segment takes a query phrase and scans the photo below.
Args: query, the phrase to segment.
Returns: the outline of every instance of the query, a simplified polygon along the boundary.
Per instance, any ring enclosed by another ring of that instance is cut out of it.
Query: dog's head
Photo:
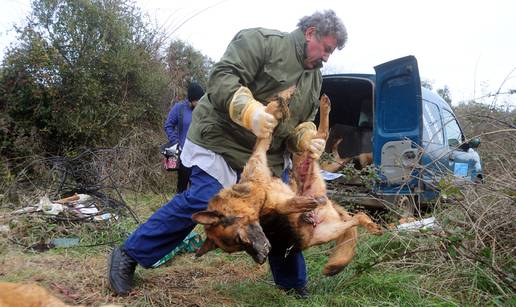
[[[197,253],[197,256],[201,256],[211,250],[218,248],[230,253],[240,251],[245,251],[258,263],[263,264],[266,260],[268,254],[270,250],[270,244],[262,228],[259,223],[259,208],[254,209],[253,202],[261,201],[261,195],[250,195],[247,197],[242,197],[242,187],[237,185],[231,189],[221,192],[210,201],[207,210],[196,213],[192,215],[193,221],[204,225],[205,231],[207,238]]]

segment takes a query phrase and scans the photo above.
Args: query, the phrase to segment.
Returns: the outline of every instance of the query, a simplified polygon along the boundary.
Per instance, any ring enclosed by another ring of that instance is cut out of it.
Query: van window
[[[443,132],[440,114],[439,109],[437,105],[429,101],[423,100],[423,145],[426,146],[430,144],[444,145],[444,141]]]
[[[456,147],[460,145],[461,144],[463,140],[462,133],[457,121],[452,113],[446,110],[443,110],[443,118],[446,136],[448,141],[448,145],[452,147]]]

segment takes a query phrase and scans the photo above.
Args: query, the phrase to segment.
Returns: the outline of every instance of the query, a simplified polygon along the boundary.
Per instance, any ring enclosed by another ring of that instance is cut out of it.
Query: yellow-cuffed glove
[[[233,121],[254,133],[259,138],[267,137],[271,134],[278,123],[274,116],[265,111],[265,106],[254,98],[250,90],[246,87],[241,86],[235,93],[229,107],[229,113],[230,117]]]
[[[314,159],[319,159],[324,151],[326,143],[324,139],[320,138],[316,138],[316,133],[317,133],[315,124],[311,122],[303,122],[296,127],[293,134],[293,149],[291,146],[290,150],[295,152],[304,151],[310,151],[310,156]]]
[[[324,151],[326,145],[326,141],[324,139],[320,138],[314,138],[309,142],[309,146],[307,150],[311,153],[310,155],[313,159],[318,160],[321,156]]]

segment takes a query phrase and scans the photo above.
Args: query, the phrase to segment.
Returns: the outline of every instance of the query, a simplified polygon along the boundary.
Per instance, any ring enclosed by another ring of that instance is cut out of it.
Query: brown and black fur
[[[353,157],[341,158],[338,152],[338,145],[342,142],[342,138],[338,138],[334,143],[331,148],[330,159],[327,161],[321,162],[320,168],[324,170],[329,172],[336,173],[343,169],[348,163],[354,161],[358,166],[361,169],[365,168],[368,165],[372,164],[373,160],[372,153],[373,152],[361,153]]]
[[[371,233],[382,234],[381,228],[362,212],[352,216],[326,197],[326,184],[321,176],[318,162],[310,157],[308,152],[298,154],[293,157],[293,176],[291,185],[286,185],[278,178],[273,177],[267,165],[266,153],[271,142],[270,138],[258,139],[250,159],[247,163],[238,184],[223,190],[211,200],[206,211],[196,213],[192,217],[196,222],[204,224],[207,236],[205,243],[198,253],[200,255],[217,247],[229,252],[245,250],[259,263],[264,262],[272,244],[275,248],[291,251],[303,250],[309,247],[335,240],[337,245],[323,271],[327,275],[334,275],[353,259],[357,236],[356,226],[361,225]],[[321,121],[316,138],[328,138],[330,103],[329,98],[324,94],[320,102]],[[280,119],[285,115],[279,99],[268,104],[267,111]]]
[[[33,284],[25,284],[5,282],[0,282],[0,306],[5,307],[71,307],[71,305],[66,304],[39,285]]]

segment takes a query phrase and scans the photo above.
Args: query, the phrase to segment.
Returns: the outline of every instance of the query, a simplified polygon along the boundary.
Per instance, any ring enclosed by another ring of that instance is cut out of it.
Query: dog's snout
[[[264,233],[262,228],[259,223],[253,223],[248,226],[248,235],[251,242],[251,248],[246,251],[253,257],[253,258],[257,263],[262,264],[265,262],[270,251],[271,245]]]

